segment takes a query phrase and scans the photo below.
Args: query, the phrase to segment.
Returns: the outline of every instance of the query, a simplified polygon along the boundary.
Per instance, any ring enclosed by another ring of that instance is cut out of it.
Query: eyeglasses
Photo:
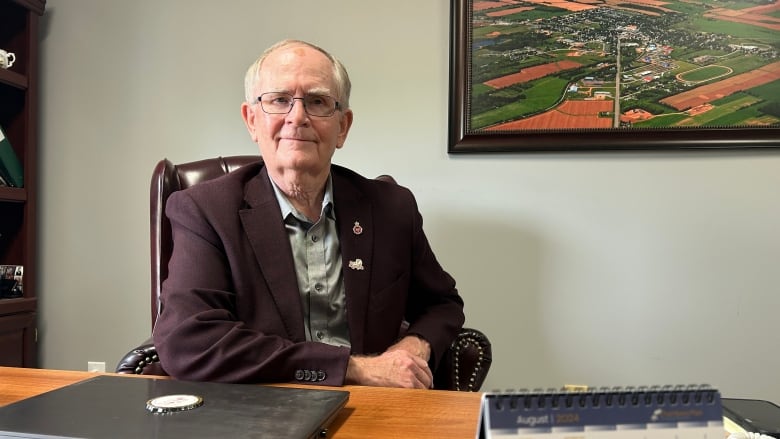
[[[311,116],[324,117],[331,116],[338,109],[340,109],[340,103],[332,97],[326,95],[308,94],[301,98],[297,98],[287,93],[277,92],[270,92],[261,94],[257,99],[263,111],[269,114],[288,114],[292,109],[296,100],[301,100],[307,114]]]

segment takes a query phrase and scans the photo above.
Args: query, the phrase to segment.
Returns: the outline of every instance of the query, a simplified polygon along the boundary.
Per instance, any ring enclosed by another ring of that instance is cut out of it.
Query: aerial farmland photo
[[[473,1],[471,20],[469,74],[469,123],[471,131],[504,132],[534,130],[665,128],[780,127],[780,0],[589,0],[569,1],[547,0]]]

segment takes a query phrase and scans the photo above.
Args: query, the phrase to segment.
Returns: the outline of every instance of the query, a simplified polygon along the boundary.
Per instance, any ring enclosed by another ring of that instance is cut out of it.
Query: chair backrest
[[[262,160],[259,155],[243,155],[239,156],[218,157],[180,164],[174,164],[168,159],[161,160],[155,167],[151,181],[150,198],[150,233],[151,255],[151,324],[153,328],[160,311],[160,295],[162,283],[168,276],[168,262],[171,256],[173,246],[170,223],[165,214],[167,200],[171,193],[226,174],[244,165]]]

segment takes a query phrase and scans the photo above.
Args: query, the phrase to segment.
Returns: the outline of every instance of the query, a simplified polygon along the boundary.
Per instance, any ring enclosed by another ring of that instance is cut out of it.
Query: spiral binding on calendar
[[[491,439],[494,433],[497,437],[547,438],[551,434],[566,434],[585,439],[610,437],[621,438],[624,431],[646,431],[645,438],[667,438],[669,429],[674,429],[675,437],[682,439],[716,438],[723,435],[721,398],[717,388],[705,384],[681,385],[588,388],[584,390],[556,389],[525,389],[483,393],[480,421],[480,437]]]
[[[718,390],[707,384],[691,384],[689,385],[677,385],[626,387],[608,387],[590,388],[586,390],[570,390],[553,388],[543,389],[529,389],[509,390],[502,392],[489,392],[489,396],[496,410],[524,410],[554,408],[566,408],[631,407],[669,405],[694,406],[714,403],[718,397]]]

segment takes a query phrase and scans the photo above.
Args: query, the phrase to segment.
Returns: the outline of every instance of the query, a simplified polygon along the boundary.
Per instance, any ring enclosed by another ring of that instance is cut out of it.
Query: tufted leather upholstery
[[[171,193],[230,172],[246,164],[259,161],[261,156],[247,155],[212,158],[175,165],[167,159],[161,160],[154,169],[151,183],[150,198],[151,281],[151,328],[153,328],[160,310],[159,298],[162,284],[168,275],[168,263],[173,247],[170,224],[164,213],[167,199]],[[434,377],[434,388],[441,389],[467,391],[478,391],[487,375],[492,361],[491,345],[487,337],[481,332],[475,329],[463,328],[446,353]],[[129,374],[167,375],[158,357],[153,341],[149,338],[124,356],[117,365],[115,372]],[[395,182],[392,177],[383,174],[379,179]]]

